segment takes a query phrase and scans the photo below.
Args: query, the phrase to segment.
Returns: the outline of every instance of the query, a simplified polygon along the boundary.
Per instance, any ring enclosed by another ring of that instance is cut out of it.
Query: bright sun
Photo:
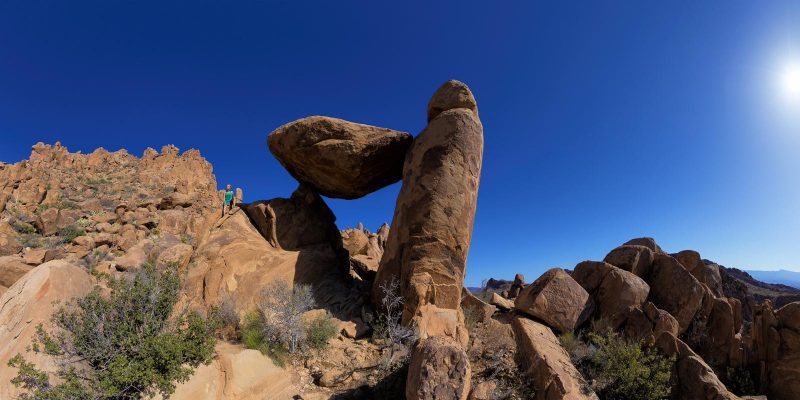
[[[800,101],[800,62],[793,62],[786,65],[780,73],[779,82],[780,90],[787,100]]]

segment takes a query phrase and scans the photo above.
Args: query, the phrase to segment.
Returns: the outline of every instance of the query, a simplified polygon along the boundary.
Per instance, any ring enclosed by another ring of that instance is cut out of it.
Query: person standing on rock
[[[231,211],[235,205],[235,198],[234,193],[230,184],[228,184],[224,193],[224,200],[222,214],[223,218],[226,213]]]

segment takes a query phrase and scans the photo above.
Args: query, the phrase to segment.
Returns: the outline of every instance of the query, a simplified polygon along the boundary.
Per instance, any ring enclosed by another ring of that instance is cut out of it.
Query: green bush
[[[739,396],[755,395],[759,395],[749,370],[742,368],[738,368],[728,367],[722,375],[723,382],[730,391]]]
[[[242,344],[249,349],[254,349],[271,358],[275,364],[281,367],[285,367],[289,357],[289,352],[284,346],[268,339],[264,332],[264,325],[265,323],[263,315],[257,311],[253,311],[246,315],[242,324],[240,333]]]
[[[70,243],[77,237],[85,235],[85,231],[81,228],[73,224],[66,227],[59,232],[59,236],[61,236],[64,243]]]
[[[210,362],[214,352],[215,339],[213,334],[219,323],[212,318],[206,319],[195,313],[172,316],[172,311],[179,298],[179,279],[174,269],[159,271],[151,264],[146,264],[131,278],[109,279],[108,284],[110,291],[107,295],[98,286],[85,297],[75,300],[57,309],[51,319],[57,330],[52,334],[39,329],[36,342],[32,348],[36,351],[40,342],[46,353],[58,358],[58,384],[50,384],[46,373],[38,370],[21,356],[14,357],[7,365],[18,368],[18,375],[10,383],[26,391],[20,398],[25,400],[42,399],[52,400],[73,399],[137,399],[158,394],[167,397],[174,392],[177,383],[186,381],[200,364]]]
[[[660,400],[669,398],[671,394],[671,379],[672,369],[675,362],[675,357],[665,357],[652,348],[644,348],[637,342],[628,341],[609,331],[603,334],[589,333],[589,343],[597,349],[588,358],[582,368],[587,377],[595,383],[597,393],[600,398],[606,400]]]
[[[321,315],[311,321],[310,322],[307,327],[307,333],[306,335],[310,345],[315,348],[320,349],[327,347],[329,340],[336,336],[338,332],[337,325],[327,313],[325,315]]]
[[[21,234],[35,234],[36,230],[31,224],[17,220],[13,220],[10,224],[13,229],[17,232]]]

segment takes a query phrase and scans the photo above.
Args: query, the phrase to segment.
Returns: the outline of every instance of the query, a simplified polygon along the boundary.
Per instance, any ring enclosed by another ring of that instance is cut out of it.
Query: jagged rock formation
[[[268,145],[271,152],[298,181],[309,184],[318,192],[329,197],[352,199],[358,198],[398,181],[401,177],[402,166],[406,151],[413,140],[408,133],[350,122],[330,117],[313,116],[294,121],[278,128],[268,136]]]

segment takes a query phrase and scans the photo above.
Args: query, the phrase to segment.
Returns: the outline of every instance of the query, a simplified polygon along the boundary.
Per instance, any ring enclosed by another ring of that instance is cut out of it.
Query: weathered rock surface
[[[268,136],[268,146],[271,152],[298,182],[309,184],[322,194],[329,197],[352,199],[358,198],[398,181],[401,177],[405,154],[414,139],[408,133],[345,121],[340,119],[318,116],[314,116],[301,119],[279,127]]]
[[[564,270],[558,268],[554,268],[547,271],[535,281],[524,289],[515,300],[515,309],[519,311],[539,319],[560,332],[567,332],[573,330],[588,318],[593,309],[593,304],[589,293]]]
[[[460,93],[464,85],[449,81],[430,99],[438,113],[418,136],[409,150],[403,168],[403,184],[397,199],[392,225],[373,289],[373,304],[380,304],[380,285],[393,279],[399,280],[401,294],[405,299],[403,321],[407,325],[423,305],[430,303],[442,308],[457,309],[460,304],[463,281],[475,214],[483,151],[483,128],[474,109],[464,107],[464,102],[448,100],[463,98],[452,94],[450,88]]]
[[[496,293],[492,293],[490,299],[490,304],[495,306],[502,310],[508,311],[514,309],[514,302],[508,299],[507,299]]]
[[[488,304],[483,301],[472,294],[465,288],[462,288],[462,294],[461,307],[465,313],[469,311],[474,313],[477,319],[477,322],[485,322],[490,319],[496,310],[496,306]]]
[[[669,333],[662,333],[657,339],[656,345],[664,354],[675,355],[677,359],[675,371],[676,375],[676,384],[673,389],[673,395],[682,399],[705,399],[736,400],[740,398],[730,392],[719,379],[710,366],[685,343]]]
[[[654,259],[654,253],[649,247],[637,245],[623,245],[612,250],[604,259],[605,262],[627,271],[631,272],[641,277],[646,276],[649,272]]]
[[[0,297],[0,366],[0,383],[0,398],[14,398],[20,394],[14,386],[8,383],[16,376],[17,370],[6,366],[9,360],[17,354],[23,354],[27,360],[45,371],[54,372],[56,367],[54,359],[42,353],[29,352],[25,349],[30,346],[32,340],[36,333],[36,326],[42,323],[46,330],[51,328],[50,318],[57,306],[56,301],[63,303],[73,298],[86,295],[93,287],[94,279],[82,268],[60,260],[40,265],[23,276]]]
[[[12,256],[7,256],[5,257],[0,257],[0,286],[10,287],[21,277],[33,268],[33,267],[23,262],[23,260],[18,257]]]
[[[256,350],[251,350],[221,342],[216,347],[216,358],[208,365],[202,365],[198,367],[188,381],[177,385],[175,393],[170,398],[177,400],[260,400],[265,399],[292,400],[299,390],[292,380],[291,372],[277,366],[268,358]]]
[[[585,261],[576,266],[572,276],[583,288],[593,296],[596,307],[598,318],[605,319],[615,330],[623,323],[631,310],[642,305],[647,299],[650,289],[649,285],[643,280],[634,274],[604,262]]]
[[[471,388],[471,371],[468,356],[460,344],[448,338],[442,337],[433,337],[419,342],[413,352],[409,368],[406,389],[406,400],[466,400]]]
[[[548,327],[534,321],[521,317],[515,317],[512,324],[517,344],[518,355],[525,369],[525,373],[531,378],[536,394],[535,400],[582,399],[598,399],[580,373],[572,363],[568,354],[561,346],[558,339]]]
[[[293,236],[297,232],[280,224],[306,220],[302,214],[308,210],[295,210],[291,202],[283,203],[288,209],[284,210],[275,202],[275,213],[286,218],[278,220],[277,230],[289,232],[284,236],[295,240],[286,242],[286,248],[274,248],[258,231],[243,212],[237,212],[229,217],[219,226],[212,230],[207,239],[200,244],[188,268],[185,293],[189,302],[198,307],[204,308],[219,304],[225,296],[230,296],[241,315],[256,308],[261,289],[274,280],[281,279],[291,284],[300,283],[311,285],[318,303],[343,320],[350,320],[353,315],[358,316],[365,301],[365,294],[353,287],[344,278],[346,274],[341,267],[341,257],[329,242],[319,242],[305,245],[295,250],[287,250],[290,244],[304,243]],[[314,237],[324,240],[325,234],[310,234],[304,241]],[[321,221],[309,221],[311,226],[322,226]],[[292,218],[290,210],[298,212],[296,218]],[[324,227],[327,232],[330,227]]]
[[[665,310],[674,316],[680,325],[680,333],[684,332],[689,326],[701,306],[705,291],[701,283],[674,258],[665,254],[656,254],[654,260],[652,268],[646,279],[650,286],[650,301],[660,308]]]

